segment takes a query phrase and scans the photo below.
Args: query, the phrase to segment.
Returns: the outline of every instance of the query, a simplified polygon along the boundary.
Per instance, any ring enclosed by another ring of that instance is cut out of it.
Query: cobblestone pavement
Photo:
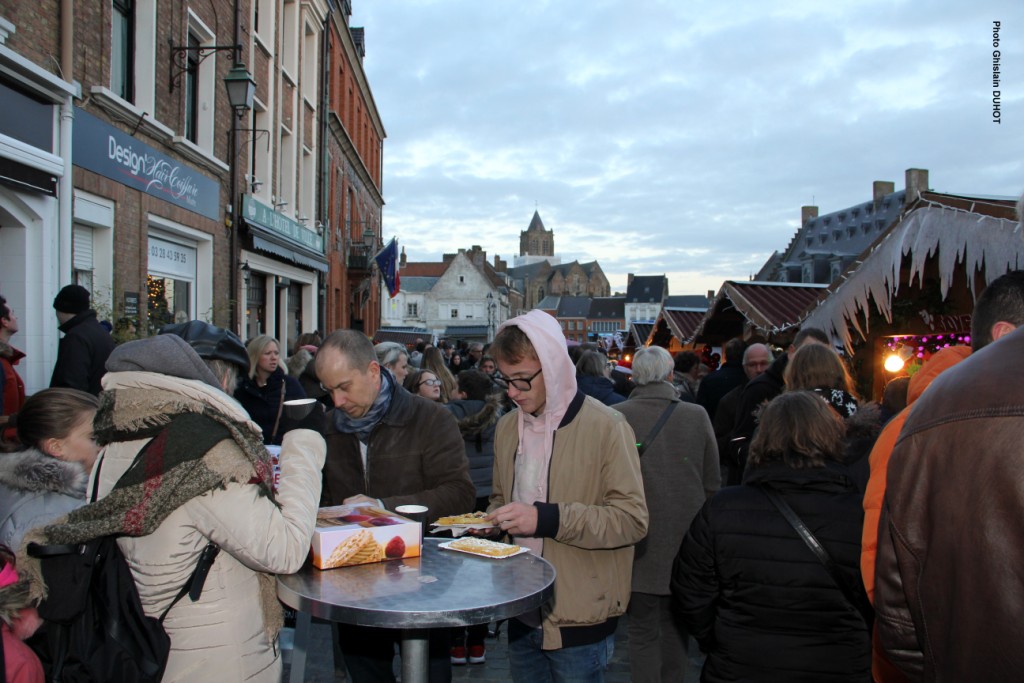
[[[453,681],[474,681],[478,683],[511,683],[507,653],[506,629],[502,628],[497,639],[487,638],[486,643],[486,663],[479,665],[453,666]],[[333,683],[346,681],[346,676],[342,673],[335,674],[330,624],[314,620],[305,676],[306,683]],[[613,659],[605,679],[606,683],[630,683],[626,616],[620,620]],[[700,675],[701,658],[691,656],[689,669],[686,673],[685,683],[698,683]],[[282,681],[288,681],[290,654],[286,644],[284,674]],[[691,652],[697,652],[696,644],[691,641]],[[396,657],[396,674],[399,670],[398,661]]]

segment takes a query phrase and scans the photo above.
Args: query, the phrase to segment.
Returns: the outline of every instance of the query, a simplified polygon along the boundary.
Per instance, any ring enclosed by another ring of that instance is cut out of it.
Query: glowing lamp
[[[896,373],[903,369],[905,362],[898,354],[891,354],[884,360],[884,368],[887,372]]]

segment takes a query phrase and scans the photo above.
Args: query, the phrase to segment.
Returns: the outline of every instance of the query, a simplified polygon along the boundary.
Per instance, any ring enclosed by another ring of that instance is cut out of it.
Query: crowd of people
[[[892,379],[879,403],[859,394],[849,363],[821,330],[801,328],[784,350],[735,338],[724,343],[721,367],[712,370],[696,352],[641,347],[625,372],[592,344],[569,348],[555,318],[535,310],[502,323],[490,344],[377,343],[354,330],[302,334],[288,350],[268,334],[244,342],[233,333],[200,320],[164,326],[156,336],[115,345],[77,284],[62,288],[53,304],[63,338],[49,388],[28,395],[18,374],[17,315],[0,296],[0,419],[0,621],[8,681],[45,681],[47,626],[36,611],[46,590],[27,544],[74,544],[113,534],[130,566],[146,614],[161,616],[172,645],[163,680],[280,681],[282,613],[272,576],[297,571],[306,561],[318,507],[370,502],[390,510],[406,504],[426,505],[433,517],[482,511],[495,526],[487,535],[511,539],[556,567],[553,600],[507,621],[509,668],[515,682],[603,681],[620,619],[627,618],[631,679],[637,683],[683,681],[694,641],[704,655],[702,681],[1016,681],[1024,665],[1014,646],[1021,586],[1013,569],[1024,559],[1015,531],[1022,500],[1015,458],[1021,431],[1016,354],[1024,344],[1024,270],[999,277],[980,294],[974,310],[970,347],[942,348],[912,376]],[[337,644],[353,683],[392,681],[399,631],[340,624]],[[485,664],[488,624],[429,632],[429,681],[450,682],[453,665]],[[216,555],[198,599],[175,602],[175,595],[212,547]],[[284,410],[286,400],[318,400],[301,420]],[[280,478],[274,482],[268,446],[279,448]]]

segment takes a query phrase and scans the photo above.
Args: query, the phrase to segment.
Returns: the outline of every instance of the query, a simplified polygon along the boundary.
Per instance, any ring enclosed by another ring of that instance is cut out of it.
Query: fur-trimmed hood
[[[8,360],[13,365],[18,363],[21,359],[25,357],[25,353],[19,350],[2,340],[0,340],[0,356]]]
[[[84,499],[89,475],[79,463],[67,462],[45,454],[35,449],[28,449],[23,451],[0,455],[0,484],[21,492],[53,492]]]

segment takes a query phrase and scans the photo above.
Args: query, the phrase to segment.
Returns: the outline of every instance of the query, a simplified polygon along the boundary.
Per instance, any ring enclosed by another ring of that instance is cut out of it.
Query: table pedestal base
[[[429,653],[428,641],[429,631],[425,629],[402,629],[401,653],[402,683],[428,683]]]

